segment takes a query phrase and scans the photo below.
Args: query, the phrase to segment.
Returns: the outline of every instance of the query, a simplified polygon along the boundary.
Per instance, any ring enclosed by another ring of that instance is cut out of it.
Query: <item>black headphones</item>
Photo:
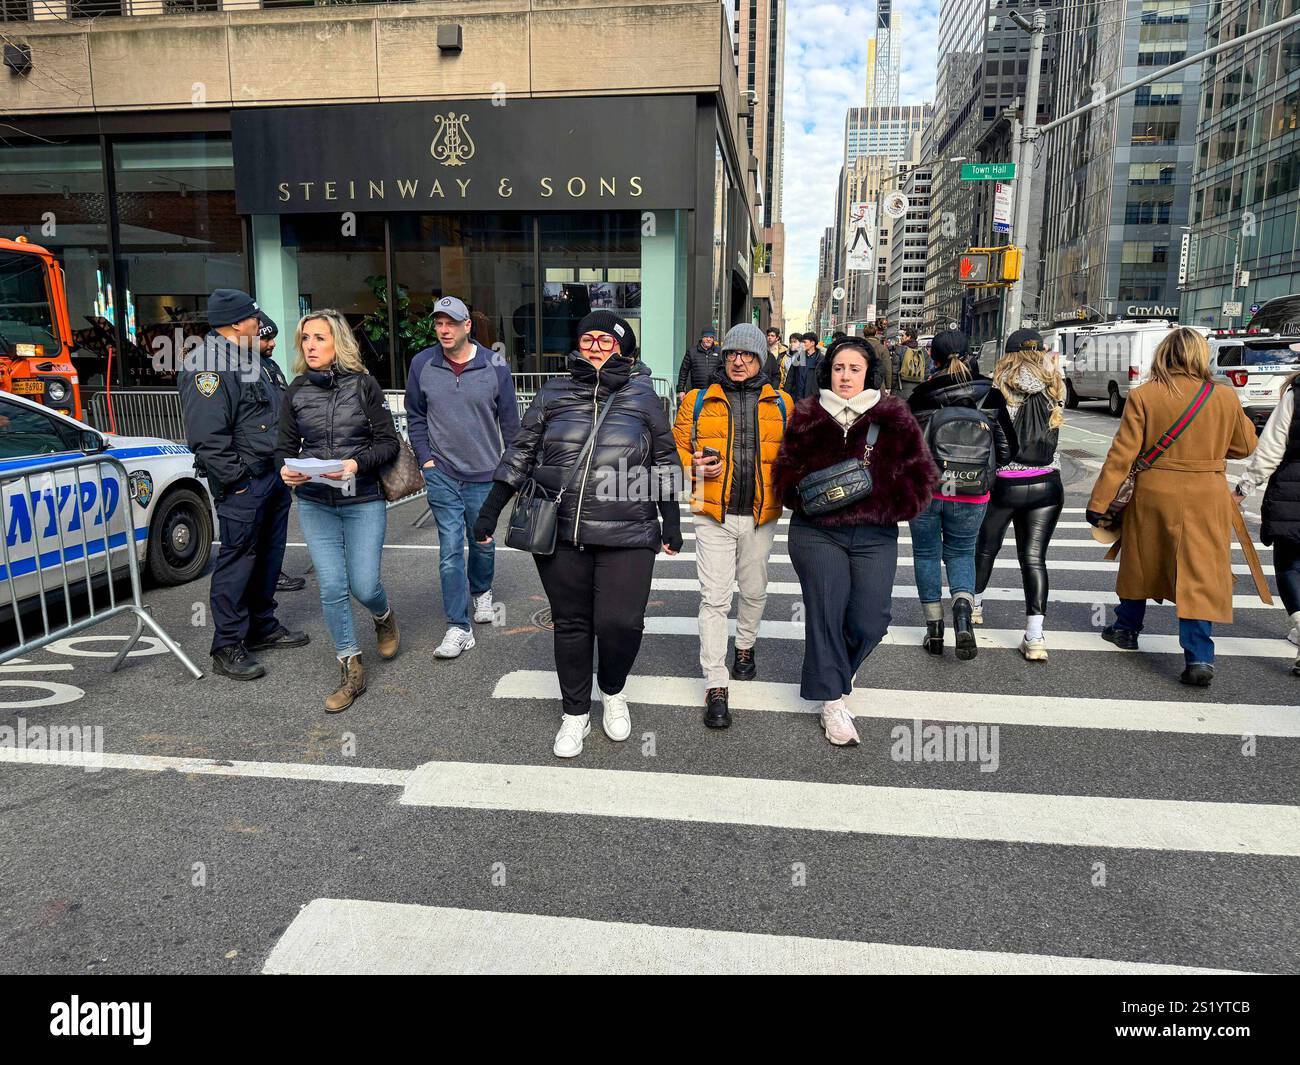
[[[867,386],[870,386],[872,355],[870,351],[866,346],[864,338],[853,336],[844,336],[833,341],[827,349],[818,366],[818,384],[820,388],[829,390],[831,386],[831,368],[835,355],[841,350],[852,348],[861,352],[867,364]]]

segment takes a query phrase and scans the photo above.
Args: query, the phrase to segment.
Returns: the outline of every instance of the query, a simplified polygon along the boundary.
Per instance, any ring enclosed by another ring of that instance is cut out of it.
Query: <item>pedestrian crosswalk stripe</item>
[[[1048,573],[1059,571],[1079,571],[1084,572],[1119,571],[1119,562],[1107,561],[1099,557],[1096,561],[1090,560],[1064,560],[1048,557]],[[675,555],[660,555],[657,561],[670,563],[695,562],[696,553],[683,551]],[[1020,566],[1017,558],[999,558],[994,561],[994,568],[1013,569],[1019,570]],[[786,554],[774,554],[769,557],[769,562],[775,564],[792,564],[790,556]],[[900,553],[897,562],[898,567],[909,567],[913,565],[913,559],[909,556]],[[1249,566],[1242,564],[1231,566],[1234,575],[1250,575]]]
[[[1054,537],[1049,543],[1049,565],[1054,561],[1050,554],[1053,549],[1089,549],[1100,552],[1101,545],[1090,537],[1085,538],[1073,537]],[[908,532],[900,532],[898,539],[899,544],[914,544],[913,538]],[[776,543],[788,543],[789,534],[777,532],[773,538]],[[1272,552],[1272,548],[1256,542],[1254,546],[1260,554]],[[682,531],[683,539],[688,541],[697,540],[697,535],[690,531]],[[1234,551],[1244,550],[1234,541],[1231,546]],[[1014,546],[1013,542],[1004,544],[1004,548]]]
[[[1295,659],[1297,649],[1283,638],[1268,639],[1221,636],[1215,635],[1214,642],[1216,656]],[[1092,632],[1059,631],[1050,629],[1045,633],[1049,654],[1055,652],[1090,652],[1133,654],[1101,639],[1099,629]],[[698,636],[698,617],[647,615],[644,631],[647,635],[679,635]],[[978,646],[989,649],[1017,649],[1024,635],[1022,629],[993,629],[976,626],[975,631]],[[805,640],[803,622],[764,620],[760,624],[759,639]],[[1164,654],[1183,654],[1177,636],[1142,633],[1140,637],[1140,652]],[[883,646],[906,646],[919,648],[925,631],[923,627],[891,626],[882,642]],[[728,623],[731,636],[735,631],[735,622],[732,618]]]
[[[856,688],[848,702],[856,717],[901,720],[951,721],[955,722],[1210,735],[1300,737],[1300,707],[1288,706],[1046,696],[968,694],[939,691]],[[785,713],[812,713],[821,705],[800,698],[798,684],[757,681],[731,683],[728,702],[732,710]],[[623,690],[634,710],[639,705],[701,708],[705,681],[681,677],[632,675]],[[559,681],[554,671],[520,670],[503,675],[494,688],[493,699],[560,699]]]
[[[1072,846],[1300,856],[1300,806],[853,785],[773,779],[499,763],[429,762],[414,770],[399,801],[402,805],[711,823],[813,831]],[[810,727],[809,743],[822,742],[816,730]]]
[[[367,900],[316,898],[301,909],[274,947],[262,970],[265,974],[415,975],[420,974],[586,974],[602,975],[703,974],[713,973],[789,975],[902,974],[1043,975],[1072,974],[1181,975],[1230,972],[1178,965],[1037,954],[944,948],[596,920],[574,917],[478,910]]]
[[[1061,589],[1054,586],[1049,589],[1048,602],[1094,605],[1099,604],[1113,607],[1115,599],[1112,589],[1091,590]],[[652,581],[652,591],[674,591],[700,593],[699,578],[657,578]],[[998,602],[1002,601],[1023,603],[1025,594],[1022,588],[1009,588],[988,587],[982,595],[985,602]],[[1280,610],[1282,605],[1276,600],[1270,605],[1265,603],[1256,595],[1233,595],[1233,610],[1249,609]],[[769,581],[766,587],[767,595],[802,595],[802,589],[798,581]],[[891,592],[892,598],[907,601],[919,601],[916,585],[894,585]]]

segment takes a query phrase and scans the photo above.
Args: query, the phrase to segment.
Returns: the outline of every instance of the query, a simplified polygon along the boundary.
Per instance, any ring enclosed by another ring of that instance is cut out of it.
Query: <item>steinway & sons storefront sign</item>
[[[232,113],[237,211],[242,214],[316,213],[342,211],[651,210],[694,207],[696,101],[693,96],[626,97],[441,101],[244,109]]]

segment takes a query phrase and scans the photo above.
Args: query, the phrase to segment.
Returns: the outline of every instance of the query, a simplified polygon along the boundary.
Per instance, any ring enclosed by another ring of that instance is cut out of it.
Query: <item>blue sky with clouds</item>
[[[784,171],[783,216],[786,231],[785,292],[786,333],[801,327],[810,305],[817,276],[818,245],[823,229],[833,222],[836,179],[842,159],[844,122],[847,108],[865,104],[865,67],[867,43],[874,31],[875,0],[850,3],[825,2],[821,0],[789,0],[786,19],[784,107]],[[937,61],[938,0],[918,0],[898,5],[902,14],[902,47],[901,104],[932,101]]]

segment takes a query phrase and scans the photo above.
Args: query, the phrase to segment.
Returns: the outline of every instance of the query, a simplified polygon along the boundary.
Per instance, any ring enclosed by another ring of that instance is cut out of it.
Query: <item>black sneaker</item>
[[[706,705],[704,717],[704,724],[710,728],[721,729],[730,727],[732,720],[729,712],[728,701],[728,688],[709,688],[706,694]]]
[[[1205,663],[1192,663],[1185,668],[1180,677],[1180,682],[1190,686],[1207,687],[1211,685],[1215,670],[1213,666]]]
[[[755,678],[757,671],[754,647],[743,649],[736,647],[734,654],[731,675],[733,679],[742,680],[751,680]]]
[[[277,591],[300,591],[306,586],[306,578],[291,576],[282,571],[277,579],[276,588]]]
[[[1138,634],[1135,630],[1121,629],[1112,625],[1104,627],[1101,634],[1103,639],[1122,649],[1129,650],[1138,650]]]
[[[216,649],[212,654],[213,671],[236,681],[249,681],[257,679],[265,675],[265,667],[248,653],[247,649],[241,643]]]
[[[276,629],[264,636],[250,640],[246,645],[248,650],[257,651],[284,648],[293,648],[305,646],[310,642],[309,634],[301,631],[296,632],[289,630],[281,624]]]

